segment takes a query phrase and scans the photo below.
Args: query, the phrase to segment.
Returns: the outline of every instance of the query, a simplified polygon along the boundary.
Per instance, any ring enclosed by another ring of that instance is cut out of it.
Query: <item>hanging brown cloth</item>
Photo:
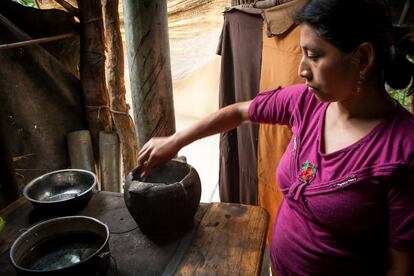
[[[221,70],[219,94],[219,106],[223,107],[237,102],[250,100],[256,96],[259,90],[260,70],[262,42],[262,27],[263,21],[261,16],[256,14],[248,14],[237,10],[233,10],[225,13],[221,41],[221,46],[218,53],[222,55],[221,64]],[[220,165],[219,178],[220,198],[221,202],[230,202],[248,204],[257,204],[257,148],[258,126],[249,124],[241,126],[237,129],[225,133],[220,136]]]

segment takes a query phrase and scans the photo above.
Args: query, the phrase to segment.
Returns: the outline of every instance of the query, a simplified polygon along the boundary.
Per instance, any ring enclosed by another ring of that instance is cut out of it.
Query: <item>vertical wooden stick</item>
[[[107,47],[107,55],[108,59],[106,68],[107,86],[110,98],[115,127],[120,139],[122,154],[124,177],[136,166],[137,148],[136,134],[133,121],[128,112],[129,107],[126,102],[125,94],[126,94],[124,79],[124,61],[122,39],[120,27],[118,8],[119,0],[102,0],[103,11],[104,15],[105,36]]]
[[[98,139],[99,131],[112,131],[112,120],[109,102],[109,98],[105,83],[105,63],[104,40],[102,13],[100,0],[79,0],[78,2],[81,24],[81,48],[80,71],[80,75],[83,91],[86,109],[86,115],[91,135],[95,158],[96,162],[98,159]]]

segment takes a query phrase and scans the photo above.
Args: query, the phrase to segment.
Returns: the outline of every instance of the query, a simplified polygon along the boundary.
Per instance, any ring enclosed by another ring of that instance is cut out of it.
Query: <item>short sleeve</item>
[[[267,91],[259,94],[255,97],[249,107],[248,114],[250,121],[257,123],[276,124],[291,125],[291,120],[298,101],[303,92],[307,86],[303,84],[299,84],[283,88],[280,87],[274,90]]]
[[[412,165],[402,179],[403,182],[392,186],[388,191],[387,200],[388,198],[388,212],[389,218],[388,222],[390,246],[396,250],[414,252],[414,167]]]

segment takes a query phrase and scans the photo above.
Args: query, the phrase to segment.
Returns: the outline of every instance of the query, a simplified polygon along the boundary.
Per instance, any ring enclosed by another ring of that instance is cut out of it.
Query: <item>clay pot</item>
[[[139,175],[139,168],[135,168],[127,177],[124,187],[124,199],[127,207],[130,213],[139,226],[142,232],[155,235],[180,231],[192,222],[192,219],[198,208],[201,195],[201,184],[199,176],[195,169],[184,161],[175,159],[155,168],[146,176],[142,178]]]

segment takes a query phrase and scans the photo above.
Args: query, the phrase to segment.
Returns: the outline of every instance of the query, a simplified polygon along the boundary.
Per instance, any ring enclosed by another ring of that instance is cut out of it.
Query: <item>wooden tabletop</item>
[[[96,192],[85,209],[76,214],[94,217],[107,224],[110,230],[110,237],[109,244],[111,256],[111,263],[107,276],[116,275],[231,275],[259,275],[261,267],[268,221],[268,216],[265,210],[257,206],[223,203],[202,203],[199,208],[194,218],[194,223],[183,233],[154,238],[143,234],[129,213],[125,206],[122,193]],[[10,248],[15,239],[26,229],[40,221],[50,218],[38,213],[23,197],[0,211],[0,215],[6,222],[6,226],[0,233],[0,275],[16,275],[9,259]]]

